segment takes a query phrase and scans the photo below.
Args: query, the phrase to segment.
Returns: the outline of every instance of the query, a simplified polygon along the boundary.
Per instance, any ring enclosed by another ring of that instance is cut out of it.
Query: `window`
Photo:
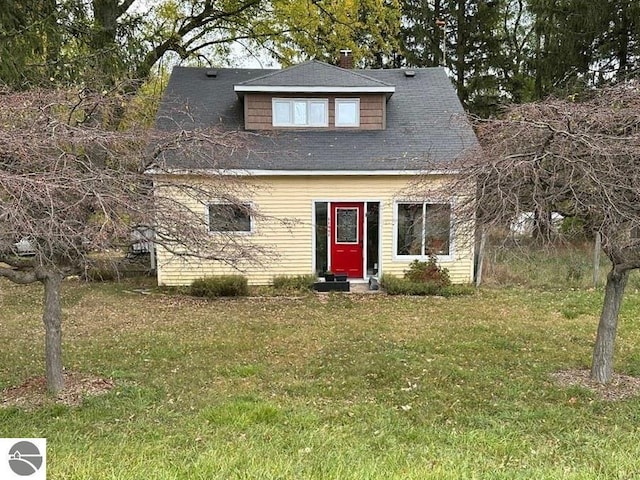
[[[328,270],[328,202],[314,202],[315,210],[315,270],[318,277]]]
[[[210,232],[252,232],[251,211],[251,206],[247,204],[238,205],[234,204],[218,203],[208,205],[208,226]]]
[[[397,203],[397,224],[396,255],[404,256],[450,255],[451,208],[449,204],[406,203]]]
[[[380,202],[367,202],[366,211],[367,251],[367,276],[375,275],[378,273],[379,257],[379,233]]]
[[[356,244],[359,242],[358,235],[358,208],[336,208],[335,212],[336,214],[336,221],[335,244]]]
[[[274,98],[272,102],[272,120],[273,126],[313,127],[328,127],[328,99],[278,99]]]
[[[360,106],[359,99],[335,99],[335,127],[358,127],[360,123]]]

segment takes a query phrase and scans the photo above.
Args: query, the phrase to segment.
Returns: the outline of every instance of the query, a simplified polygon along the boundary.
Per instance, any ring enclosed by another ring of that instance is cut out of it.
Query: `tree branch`
[[[28,284],[33,283],[40,280],[37,276],[35,271],[20,271],[9,269],[4,268],[0,268],[0,276],[7,278],[11,281],[18,284]]]

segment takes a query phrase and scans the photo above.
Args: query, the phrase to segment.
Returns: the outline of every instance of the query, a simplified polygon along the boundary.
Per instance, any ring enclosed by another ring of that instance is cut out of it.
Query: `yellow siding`
[[[262,216],[254,221],[254,232],[251,237],[255,244],[269,249],[275,255],[261,266],[244,266],[242,272],[253,285],[269,284],[275,275],[312,274],[314,263],[313,201],[365,201],[380,202],[381,243],[380,248],[380,274],[388,273],[402,275],[411,260],[395,258],[393,254],[393,208],[395,200],[406,199],[401,192],[408,188],[409,176],[280,176],[276,177],[256,177],[245,180],[252,185],[253,194],[249,199],[259,210]],[[158,253],[158,281],[160,285],[185,285],[202,276],[238,273],[230,267],[212,262],[193,259],[187,260],[173,257],[160,247]],[[467,283],[473,280],[473,241],[463,241],[464,233],[458,225],[454,234],[453,261],[442,261],[441,265],[449,269],[452,280],[456,283]]]

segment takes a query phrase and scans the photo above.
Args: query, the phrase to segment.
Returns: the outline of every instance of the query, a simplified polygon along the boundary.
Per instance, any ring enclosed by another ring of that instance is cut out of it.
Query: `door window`
[[[358,243],[358,208],[336,208],[336,244],[347,244]]]

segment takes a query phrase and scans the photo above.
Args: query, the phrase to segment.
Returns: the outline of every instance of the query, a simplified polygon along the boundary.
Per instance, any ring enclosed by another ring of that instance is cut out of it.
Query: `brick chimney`
[[[349,49],[341,49],[340,52],[339,62],[338,66],[345,69],[352,69],[353,67],[353,58],[352,51]]]

